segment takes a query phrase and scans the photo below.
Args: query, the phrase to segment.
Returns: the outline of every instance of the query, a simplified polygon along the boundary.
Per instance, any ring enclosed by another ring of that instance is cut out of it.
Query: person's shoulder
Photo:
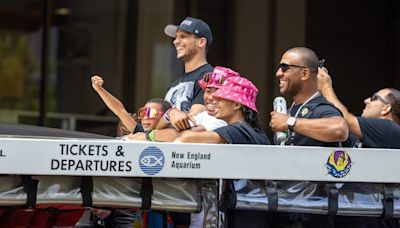
[[[186,77],[186,75],[187,74],[183,73],[181,74],[180,75],[180,76],[170,83],[170,85],[169,90],[172,86],[173,87],[184,81],[185,81]]]
[[[187,73],[186,75],[190,77],[200,78],[206,73],[211,72],[213,71],[213,67],[209,64],[207,64],[209,63],[205,64],[199,67],[192,71]]]
[[[271,145],[271,143],[264,131],[263,131],[260,129],[255,129],[255,132],[258,136],[259,137],[258,144],[269,145]]]
[[[251,127],[248,123],[244,122],[238,122],[231,124],[232,126],[242,130],[243,131],[247,132],[251,137],[253,139],[253,143],[256,144],[260,144],[269,145],[271,144],[268,138],[265,133],[260,129],[255,129]]]
[[[367,131],[377,131],[384,132],[387,134],[392,134],[396,136],[397,137],[395,138],[400,137],[400,125],[391,120],[386,119],[372,118],[357,117],[360,127],[363,133]]]
[[[326,98],[322,96],[318,96],[310,101],[308,107],[309,109],[314,110],[313,114],[319,114],[324,113],[328,115],[343,116],[342,112],[331,103],[330,102],[326,100]]]
[[[392,124],[389,122],[393,122],[392,121],[384,119],[374,118],[369,118],[358,116],[356,117],[359,122],[359,123],[363,123],[380,124]]]
[[[400,137],[400,125],[391,120],[385,119],[373,118],[357,117],[363,137],[363,146],[374,148],[387,148],[400,149],[400,141],[398,140]]]
[[[366,125],[366,124],[370,125],[374,125],[382,127],[389,127],[394,129],[395,130],[400,132],[400,125],[391,120],[386,119],[374,118],[368,118],[357,116],[359,117],[356,117],[360,125]]]
[[[212,72],[214,69],[212,65],[208,63],[205,64],[196,69],[197,70],[207,73],[208,72]]]
[[[215,131],[218,133],[224,133],[235,134],[239,132],[243,132],[244,129],[246,129],[243,125],[238,122],[234,123],[228,124],[219,128],[212,130]]]
[[[318,96],[311,100],[309,103],[310,106],[321,107],[319,106],[323,107],[330,108],[330,107],[336,109],[334,105],[328,101],[327,102],[326,98],[321,95],[322,96]]]

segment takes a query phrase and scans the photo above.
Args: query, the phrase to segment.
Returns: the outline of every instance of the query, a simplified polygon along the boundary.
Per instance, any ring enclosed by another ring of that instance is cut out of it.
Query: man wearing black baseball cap
[[[198,83],[204,74],[213,71],[213,67],[207,62],[207,52],[213,40],[211,31],[209,26],[202,20],[190,17],[186,17],[179,25],[167,25],[164,30],[165,34],[175,39],[173,42],[177,52],[177,58],[182,60],[184,64],[184,74],[174,81],[169,88],[165,98],[168,101],[172,104],[174,108],[168,111],[164,117],[164,121],[161,121],[157,128],[163,128],[166,123],[170,122],[172,126],[178,130],[181,130],[190,128],[189,120],[192,119],[188,116],[199,113],[205,110],[203,98],[203,92]]]
[[[205,37],[208,45],[211,45],[212,41],[213,40],[211,31],[208,25],[203,21],[202,20],[190,17],[188,17],[183,21],[182,21],[180,25],[167,25],[164,30],[165,34],[166,34],[171,37],[174,38],[176,37],[176,33],[178,29],[181,30],[191,33],[192,33],[199,37]]]
[[[174,39],[173,43],[176,49],[178,59],[182,60],[184,64],[184,74],[171,84],[164,99],[172,104],[173,108],[167,111],[164,116],[164,120],[160,120],[156,128],[164,128],[168,122],[177,130],[190,129],[190,120],[196,126],[195,120],[191,117],[206,110],[203,99],[204,93],[198,82],[202,78],[205,73],[212,72],[213,68],[207,61],[207,52],[213,40],[210,28],[204,21],[191,17],[187,17],[178,25],[167,25],[164,30],[165,34]],[[178,213],[170,213],[173,219],[175,225],[179,226],[181,225],[185,226],[190,224],[190,214]]]

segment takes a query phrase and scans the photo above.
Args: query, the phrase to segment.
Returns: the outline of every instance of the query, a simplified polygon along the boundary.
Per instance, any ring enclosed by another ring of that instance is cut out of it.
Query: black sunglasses
[[[292,67],[301,68],[308,68],[308,67],[296,65],[283,63],[280,63],[278,69],[280,68],[282,71],[283,72],[285,72]]]
[[[383,102],[385,104],[389,104],[391,103],[387,101],[379,95],[377,94],[373,94],[370,98],[371,101],[374,101],[379,100]]]

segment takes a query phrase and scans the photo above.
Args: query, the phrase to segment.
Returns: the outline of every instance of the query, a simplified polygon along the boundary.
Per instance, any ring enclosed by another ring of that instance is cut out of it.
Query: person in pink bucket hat
[[[259,91],[252,82],[243,77],[227,77],[221,87],[211,96],[214,108],[214,116],[227,122],[227,126],[221,127],[212,131],[192,132],[183,132],[179,139],[181,142],[200,143],[218,143],[241,144],[257,144],[270,145],[270,142],[265,134],[260,128],[258,121],[258,114],[256,104],[256,98]],[[227,210],[228,219],[228,227],[269,227],[268,213],[261,211],[234,210]],[[226,183],[226,188],[231,188],[234,192],[233,182]],[[244,180],[247,182],[252,180]]]
[[[228,77],[222,85],[211,97],[213,101],[214,111],[215,118],[221,119],[227,122],[228,126],[216,129],[214,131],[196,132],[192,134],[188,133],[182,133],[180,140],[182,142],[215,143],[250,144],[270,144],[270,143],[264,132],[261,131],[258,121],[258,115],[256,105],[256,99],[258,92],[257,87],[249,80],[243,77]],[[237,135],[238,129],[249,134],[241,135],[242,134]]]

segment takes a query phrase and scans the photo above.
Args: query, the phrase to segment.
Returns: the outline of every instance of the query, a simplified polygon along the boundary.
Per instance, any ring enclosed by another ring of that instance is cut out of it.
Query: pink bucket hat
[[[211,87],[216,88],[220,88],[224,83],[227,77],[240,77],[240,74],[228,68],[219,66],[216,66],[213,71],[208,73],[204,74],[203,79],[199,80],[200,87],[204,90],[207,88]]]
[[[257,112],[256,104],[255,104],[258,91],[256,87],[252,82],[247,79],[243,77],[231,77],[226,79],[225,83],[213,94],[213,96],[225,99],[239,103]]]

